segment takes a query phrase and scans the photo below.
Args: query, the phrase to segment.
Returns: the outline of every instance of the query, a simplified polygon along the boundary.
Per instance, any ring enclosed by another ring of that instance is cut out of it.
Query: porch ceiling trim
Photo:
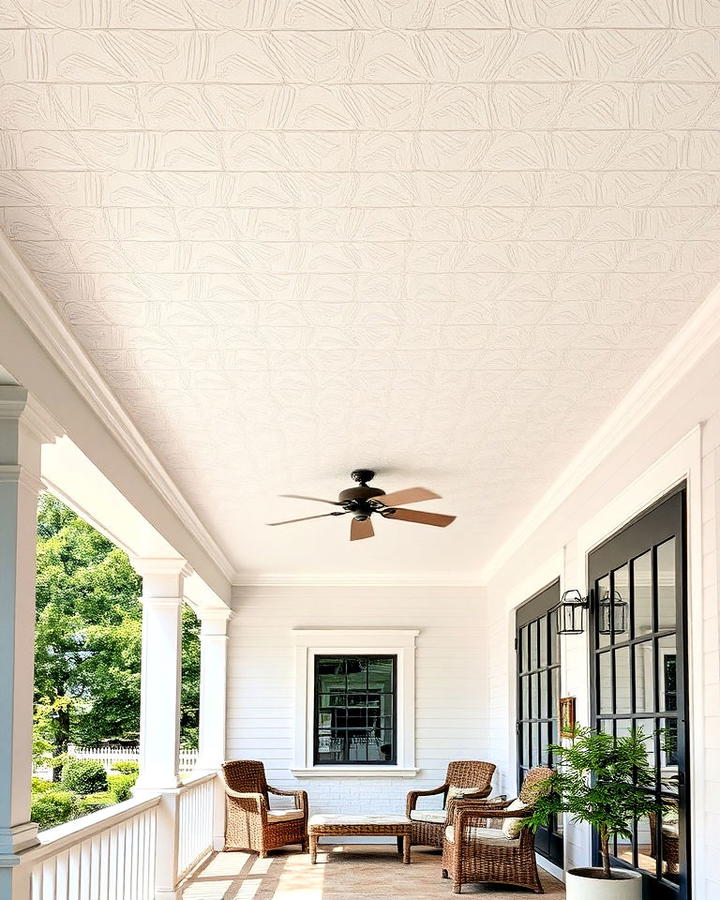
[[[720,284],[712,292],[636,382],[589,440],[496,552],[481,572],[480,582],[486,585],[510,559],[513,554],[627,436],[636,428],[638,424],[699,361],[716,344],[720,343]]]
[[[58,368],[71,378],[74,386],[91,407],[119,445],[158,492],[165,503],[231,584],[233,578],[233,568],[223,551],[196,514],[175,483],[144,439],[128,414],[119,402],[79,342],[67,327],[4,235],[0,234],[0,293],[18,316],[40,343]]]

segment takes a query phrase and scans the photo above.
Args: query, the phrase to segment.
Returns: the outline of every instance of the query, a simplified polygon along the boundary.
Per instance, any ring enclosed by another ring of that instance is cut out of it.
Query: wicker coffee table
[[[405,816],[387,815],[357,815],[336,814],[332,815],[312,815],[308,824],[311,862],[316,864],[318,839],[325,836],[395,836],[398,840],[398,851],[402,842],[402,861],[406,864],[410,863],[411,820]]]

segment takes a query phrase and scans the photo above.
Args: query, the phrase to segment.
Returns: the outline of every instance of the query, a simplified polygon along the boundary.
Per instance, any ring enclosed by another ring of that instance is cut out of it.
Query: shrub
[[[31,819],[38,824],[41,831],[64,823],[76,817],[78,810],[78,796],[71,791],[59,790],[46,791],[32,795],[31,810]]]
[[[107,791],[105,792],[97,792],[81,798],[78,803],[79,816],[90,814],[114,805],[118,802],[114,793]]]
[[[112,769],[114,771],[126,775],[133,775],[137,776],[139,773],[139,763],[136,761],[118,761],[113,764]]]
[[[132,794],[132,789],[137,779],[137,775],[129,774],[120,774],[118,775],[112,775],[108,776],[108,785],[109,791],[113,793],[116,797],[118,802],[122,802],[131,798]]]
[[[33,794],[39,794],[51,791],[57,789],[58,786],[51,781],[46,780],[36,776],[32,776],[32,787],[31,789]]]
[[[70,759],[62,768],[62,782],[65,788],[83,795],[87,795],[107,791],[108,786],[107,775],[100,761],[89,759]]]

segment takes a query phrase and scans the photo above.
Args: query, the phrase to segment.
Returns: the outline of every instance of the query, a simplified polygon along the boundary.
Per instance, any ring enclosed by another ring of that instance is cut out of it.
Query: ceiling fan
[[[446,527],[455,520],[455,516],[397,508],[408,504],[433,499],[437,499],[441,496],[423,487],[415,487],[386,494],[382,489],[367,485],[376,476],[374,471],[367,469],[355,469],[350,476],[359,485],[341,491],[337,501],[299,495],[279,495],[288,498],[311,500],[343,508],[324,514],[309,516],[267,524],[274,526],[332,516],[352,515],[350,534],[350,541],[373,537],[374,531],[371,519],[372,514],[377,514],[388,520],[394,519],[441,527]]]

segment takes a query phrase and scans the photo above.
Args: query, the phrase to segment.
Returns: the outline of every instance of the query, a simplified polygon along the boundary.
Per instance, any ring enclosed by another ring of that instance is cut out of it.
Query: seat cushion
[[[292,809],[277,809],[273,810],[268,810],[267,817],[268,824],[291,821],[302,819],[304,814],[302,810]]]
[[[410,819],[414,821],[438,824],[445,824],[447,812],[444,810],[413,810],[410,814]]]
[[[506,837],[510,839],[517,838],[521,831],[523,818],[514,818],[510,817],[503,820],[502,831]],[[517,798],[507,807],[507,811],[511,811],[524,808],[526,805],[523,801]]]
[[[478,795],[482,797],[483,794],[487,793],[487,789],[475,787],[466,787],[450,785],[448,789],[447,796],[447,800],[456,799],[471,798]]]
[[[515,847],[519,844],[518,838],[508,838],[501,829],[477,827],[468,827],[466,830],[466,840],[477,841]],[[454,843],[455,830],[454,826],[448,826],[445,830],[445,836],[449,843]]]

